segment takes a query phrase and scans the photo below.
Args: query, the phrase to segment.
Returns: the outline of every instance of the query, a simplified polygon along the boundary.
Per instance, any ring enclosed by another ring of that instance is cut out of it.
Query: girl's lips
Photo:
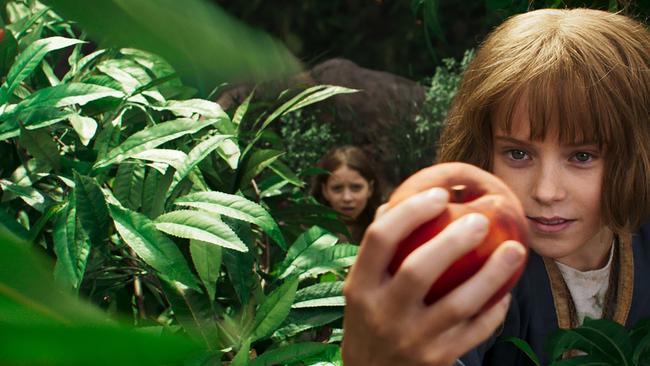
[[[572,223],[577,220],[573,220],[556,217],[550,218],[538,217],[534,217],[526,216],[534,229],[539,232],[547,234],[560,232],[566,229],[573,224]]]

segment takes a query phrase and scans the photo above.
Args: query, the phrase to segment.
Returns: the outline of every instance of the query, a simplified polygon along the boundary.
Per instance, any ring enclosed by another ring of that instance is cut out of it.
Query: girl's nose
[[[558,201],[560,201],[566,197],[566,191],[562,182],[562,174],[561,169],[557,169],[556,167],[540,167],[540,171],[534,179],[533,183],[532,192],[533,198],[540,203],[545,204],[549,204]]]

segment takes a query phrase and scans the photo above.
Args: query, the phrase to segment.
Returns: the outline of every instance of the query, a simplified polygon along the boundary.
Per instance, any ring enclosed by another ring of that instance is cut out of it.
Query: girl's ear
[[[329,203],[331,202],[330,199],[328,190],[326,188],[326,181],[325,183],[321,183],[321,193],[323,198]]]
[[[374,192],[374,186],[375,182],[376,181],[372,180],[369,183],[369,187],[367,197],[368,198],[372,197],[372,196]]]

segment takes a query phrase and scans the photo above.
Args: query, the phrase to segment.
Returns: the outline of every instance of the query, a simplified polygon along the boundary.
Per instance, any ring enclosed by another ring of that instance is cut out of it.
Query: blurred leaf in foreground
[[[126,327],[107,319],[103,312],[79,300],[69,293],[57,287],[47,269],[52,267],[26,244],[13,236],[0,224],[0,340],[0,365],[158,365],[162,364],[169,365],[180,364],[198,355],[200,348],[188,339],[169,335],[162,335]]]
[[[87,0],[82,2],[75,0],[45,0],[44,2],[65,18],[78,22],[81,28],[103,47],[135,47],[158,54],[170,62],[186,81],[198,87],[204,96],[211,89],[225,81],[248,80],[262,81],[294,73],[300,69],[299,61],[281,44],[262,31],[255,30],[235,19],[215,5],[203,0]]]

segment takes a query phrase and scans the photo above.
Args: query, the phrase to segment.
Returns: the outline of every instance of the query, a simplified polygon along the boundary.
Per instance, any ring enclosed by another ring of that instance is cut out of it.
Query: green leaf
[[[216,291],[216,284],[220,274],[222,259],[222,250],[220,246],[205,242],[196,240],[190,240],[190,252],[196,270],[208,293],[208,295],[211,301],[215,301]]]
[[[104,242],[108,236],[109,220],[108,208],[103,194],[99,185],[94,178],[83,176],[74,171],[75,191],[75,206],[77,211],[77,215],[83,227],[88,234],[92,242],[97,245]]]
[[[13,110],[0,116],[0,121],[10,120],[20,113],[21,116],[27,115],[37,109],[46,107],[55,108],[60,108],[76,104],[80,105],[84,105],[92,101],[108,97],[118,98],[122,98],[125,94],[114,89],[99,85],[82,83],[75,82],[75,83],[62,84],[41,89],[33,93],[16,105]],[[34,125],[33,121],[30,125]]]
[[[185,337],[175,336],[168,334],[159,335],[137,330],[132,327],[103,324],[89,324],[77,321],[74,325],[67,326],[55,325],[24,325],[4,324],[0,329],[0,336],[3,340],[0,344],[0,353],[4,365],[37,365],[60,366],[83,365],[108,366],[118,365],[123,366],[141,366],[180,365],[201,352],[200,347]],[[96,347],[99,343],[107,347]]]
[[[587,355],[583,355],[567,359],[556,361],[548,365],[551,366],[618,366],[618,364],[603,360],[602,356]]]
[[[35,159],[43,161],[56,170],[60,170],[61,162],[59,150],[57,145],[48,131],[43,129],[32,131],[24,129],[21,129],[20,142]]]
[[[541,366],[541,362],[540,362],[539,358],[528,343],[522,339],[515,337],[509,337],[502,340],[502,342],[508,342],[513,344],[517,348],[525,354],[536,366]]]
[[[106,156],[95,163],[94,168],[99,168],[120,162],[141,152],[152,149],[167,142],[171,141],[188,134],[192,134],[216,122],[215,120],[210,120],[198,121],[191,119],[182,118],[180,119],[172,120],[149,127],[130,136],[121,144],[108,152]]]
[[[217,149],[218,154],[229,166],[233,170],[237,168],[240,160],[241,154],[239,147],[236,142],[231,139],[226,139],[221,143]]]
[[[166,201],[165,199],[168,188],[171,184],[174,173],[174,169],[167,169],[164,175],[153,177],[147,182],[145,182],[145,197],[153,197],[153,201],[147,201],[143,202],[143,212],[147,214],[151,218],[155,218],[163,213]],[[155,173],[154,172],[150,172],[149,176]]]
[[[224,135],[213,135],[196,145],[189,153],[187,159],[185,159],[183,163],[177,170],[175,174],[171,185],[167,194],[171,195],[174,190],[181,181],[187,177],[190,172],[194,168],[213,151],[219,147],[220,145],[228,136]]]
[[[116,176],[113,185],[113,191],[116,198],[126,207],[132,210],[136,211],[142,206],[142,201],[145,173],[145,165],[134,163],[121,163],[118,168]]]
[[[188,0],[181,2],[170,0],[155,1],[91,0],[80,2],[73,0],[50,0],[46,2],[65,18],[73,20],[101,45],[111,47],[133,47],[154,53],[169,61],[175,68],[203,90],[204,94],[223,81],[247,79],[267,80],[282,75],[292,75],[299,70],[299,63],[282,44],[236,20],[214,4],[198,0]]]
[[[241,238],[243,242],[248,244],[249,251],[245,252],[231,251],[223,251],[223,262],[225,265],[229,279],[242,306],[247,304],[252,293],[259,285],[259,280],[254,271],[255,259],[250,249],[254,240],[250,225],[243,222],[233,222],[229,224],[237,234]]]
[[[329,324],[343,317],[343,309],[339,307],[337,308],[314,308],[292,309],[289,315],[282,326],[273,333],[272,338],[277,341],[292,337],[302,332]]]
[[[279,158],[279,157],[285,153],[283,151],[268,149],[258,149],[253,152],[247,160],[238,187],[242,188],[249,184],[251,180],[263,171],[267,167]]]
[[[197,281],[190,269],[185,259],[176,244],[155,228],[154,223],[144,215],[112,205],[110,205],[110,212],[115,224],[116,229],[126,244],[135,251],[138,256],[144,260],[148,265],[157,270],[160,276],[169,281],[177,281],[193,289],[200,291]]]
[[[303,342],[286,345],[266,352],[256,358],[249,363],[249,366],[263,366],[286,365],[293,364],[306,358],[315,356],[338,349],[337,345],[312,342]]]
[[[634,365],[639,365],[641,360],[648,357],[648,351],[650,351],[650,334],[646,334],[637,344],[634,350],[633,359]]]
[[[205,296],[187,287],[180,283],[172,281],[162,281],[163,290],[171,305],[175,318],[192,339],[202,342],[206,349],[213,350],[220,348],[218,332],[215,320],[217,317],[210,304],[206,301]]]
[[[298,274],[301,279],[309,277],[315,277],[320,274],[331,271],[339,271],[349,267],[354,263],[359,249],[358,245],[346,244],[338,244],[334,246],[320,250],[312,248],[299,256],[292,263],[290,268],[294,268],[287,274]],[[284,272],[282,278],[286,277]]]
[[[250,341],[245,341],[233,359],[229,366],[248,366],[250,347]]]
[[[598,357],[602,360],[617,365],[632,365],[632,353],[633,351],[630,338],[625,328],[621,325],[610,320],[603,319],[595,320],[587,318],[581,326],[570,330],[560,331],[550,338],[548,345],[550,352],[551,359],[556,360],[565,352],[572,349],[576,349],[581,350],[594,357]]]
[[[276,159],[270,166],[271,171],[272,170],[281,177],[293,185],[299,187],[304,187],[305,183],[284,163]]]
[[[57,258],[55,270],[55,277],[59,281],[77,290],[82,282],[91,246],[90,242],[77,217],[73,190],[70,196],[67,208],[60,212],[54,224],[54,231],[53,236],[54,244],[54,248]]]
[[[52,200],[41,192],[31,187],[20,186],[3,179],[0,179],[0,187],[6,192],[10,192],[20,197],[23,201],[36,210],[42,213],[50,204]]]
[[[92,118],[79,115],[73,115],[69,117],[69,121],[75,131],[79,137],[82,145],[87,146],[90,141],[94,137],[97,130],[97,122]]]
[[[251,100],[254,94],[253,90],[247,97],[242,104],[239,105],[236,110],[232,119],[233,124],[237,126],[239,126],[247,112],[250,105]]]
[[[345,305],[345,299],[343,295],[343,281],[338,281],[336,282],[331,282],[319,283],[302,289],[297,291],[295,300],[292,308],[326,307],[340,307]]]
[[[247,247],[239,238],[230,227],[217,218],[201,211],[181,210],[170,212],[160,216],[155,221],[155,225],[157,229],[174,236],[190,239],[199,240],[227,248],[243,252],[249,251]]]
[[[176,116],[189,118],[193,116],[198,115],[210,119],[228,119],[227,114],[222,109],[220,105],[212,101],[201,99],[190,99],[186,100],[171,100],[158,107],[152,107],[156,110],[166,110],[170,111]]]
[[[283,261],[279,266],[278,270],[281,274],[281,277],[285,277],[295,270],[295,265],[292,264],[300,257],[308,255],[309,251],[319,251],[334,246],[338,240],[337,237],[317,226],[314,226],[300,235],[290,247]]]
[[[168,149],[150,149],[137,154],[131,157],[137,159],[156,162],[161,163],[172,166],[176,170],[180,169],[183,165],[188,156],[183,152],[178,150]]]
[[[250,335],[251,342],[264,338],[269,335],[280,326],[288,315],[292,304],[294,300],[298,284],[298,278],[295,277],[288,280],[278,288],[272,292],[258,308]]]
[[[4,36],[0,44],[0,75],[7,75],[9,70],[13,64],[17,53],[18,46],[16,40],[11,32],[5,31]]]
[[[46,55],[52,51],[68,47],[72,45],[86,42],[80,40],[61,37],[51,37],[49,38],[41,39],[34,42],[19,54],[9,72],[6,80],[0,89],[0,104],[6,103],[16,87],[24,80],[32,74]]]
[[[198,208],[212,213],[226,216],[251,223],[256,225],[263,229],[269,236],[273,240],[282,248],[287,248],[280,229],[276,222],[266,210],[258,204],[238,195],[233,195],[220,192],[210,191],[212,192],[202,192],[192,193],[177,199],[174,204],[182,206]]]
[[[45,107],[41,108],[30,109],[24,113],[22,113],[4,122],[0,123],[0,141],[15,137],[20,135],[20,123],[17,121],[21,121],[23,126],[29,130],[37,129],[51,125],[67,119],[74,115],[74,112],[66,110],[61,110],[57,108]],[[5,118],[0,115],[0,119]]]
[[[353,89],[338,86],[326,85],[319,85],[308,88],[286,102],[267,117],[258,131],[258,137],[261,133],[272,121],[283,115],[307,106],[319,102],[337,94],[350,93],[354,93],[358,91]]]

